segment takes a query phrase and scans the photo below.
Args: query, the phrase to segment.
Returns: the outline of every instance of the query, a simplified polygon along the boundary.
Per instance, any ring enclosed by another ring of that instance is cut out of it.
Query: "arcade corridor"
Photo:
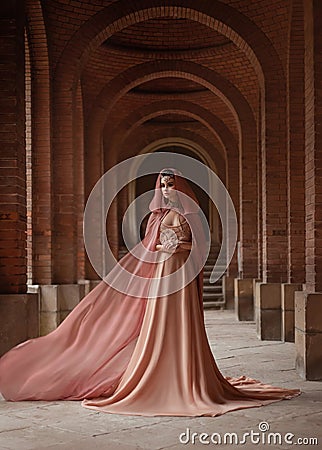
[[[238,245],[229,266],[215,288],[208,284],[204,291],[205,305],[223,309],[236,324],[230,327],[233,334],[241,332],[240,324],[254,323],[253,342],[270,341],[287,345],[291,350],[290,362],[298,381],[322,381],[322,101],[322,3],[317,0],[137,0],[133,2],[125,0],[9,0],[0,4],[1,23],[0,178],[1,189],[0,236],[0,355],[26,339],[46,334],[55,329],[79,302],[98,282],[99,278],[86,256],[83,239],[83,214],[87,199],[96,182],[107,170],[133,156],[160,152],[179,153],[198,160],[217,174],[230,194],[238,219]],[[121,223],[129,204],[139,195],[152,187],[152,178],[148,176],[126,186],[114,199],[107,218],[107,236],[114,255],[119,258],[124,252]],[[222,236],[219,213],[205,193],[197,187],[196,193],[210,226],[212,248],[205,277],[219,252]],[[281,356],[277,351],[274,365],[279,366]],[[226,313],[215,309],[211,315]]]

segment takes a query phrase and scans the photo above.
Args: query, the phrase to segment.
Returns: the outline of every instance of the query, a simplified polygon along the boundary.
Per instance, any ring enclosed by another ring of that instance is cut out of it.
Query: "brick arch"
[[[130,135],[126,138],[123,144],[124,151],[122,155],[122,159],[130,158],[139,152],[145,147],[158,140],[166,138],[175,140],[179,138],[186,139],[195,142],[203,148],[208,154],[212,158],[211,154],[216,156],[216,165],[219,176],[228,189],[233,200],[238,216],[239,214],[239,191],[238,174],[234,178],[232,168],[229,172],[231,176],[231,183],[227,178],[227,167],[220,151],[207,139],[198,132],[180,128],[173,126],[165,126],[161,129],[155,130],[151,133],[147,130],[142,130],[137,134],[135,139]]]
[[[32,263],[33,283],[40,284],[52,284],[52,238],[51,234],[52,224],[52,212],[51,189],[52,182],[51,121],[50,80],[48,50],[46,33],[41,4],[39,0],[26,0],[26,25],[27,35],[30,47],[30,57],[32,72],[38,75],[31,78],[31,117],[32,165]]]
[[[238,190],[239,188],[238,153],[238,145],[233,135],[224,122],[206,109],[198,105],[188,101],[171,100],[164,100],[162,101],[157,101],[137,109],[130,113],[113,131],[113,135],[109,136],[108,143],[109,154],[113,154],[123,146],[123,142],[127,140],[132,141],[133,135],[143,123],[152,118],[161,116],[168,113],[179,113],[194,118],[207,128],[216,138],[222,147],[214,153],[218,156],[219,153],[223,161],[225,172],[224,170],[227,188],[230,188],[229,181],[234,180]],[[119,158],[124,158],[125,156],[122,152],[117,151]]]
[[[163,126],[163,127],[150,133],[138,130],[135,139],[130,135],[124,142],[124,147],[125,151],[123,155],[124,159],[128,158],[137,154],[145,147],[150,146],[154,143],[166,138],[166,139],[175,143],[178,139],[182,139],[194,142],[205,150],[210,156],[215,154],[218,177],[219,176],[228,189],[236,210],[237,216],[239,219],[239,183],[229,182],[227,178],[227,166],[220,153],[213,144],[198,132],[185,129],[180,129],[176,126],[173,125]],[[237,276],[237,253],[235,252],[227,272],[231,276]],[[233,175],[233,170],[229,170],[229,174]],[[235,180],[232,176],[230,180]]]
[[[121,73],[112,80],[102,89],[95,102],[95,106],[89,114],[87,118],[87,132],[85,137],[87,150],[87,154],[90,155],[91,161],[96,158],[98,164],[91,164],[90,169],[93,173],[89,175],[88,179],[89,183],[88,190],[92,189],[93,186],[101,174],[100,159],[100,146],[102,131],[108,115],[117,101],[131,89],[146,81],[160,77],[167,77],[172,76],[190,79],[204,86],[216,95],[219,95],[229,107],[237,121],[240,135],[240,146],[246,158],[249,153],[253,156],[253,151],[256,146],[256,126],[254,117],[251,109],[248,103],[237,88],[228,81],[216,73],[212,70],[198,64],[187,61],[155,61],[137,65],[130,68]],[[249,169],[249,173],[246,178],[249,182],[256,174],[256,170]]]
[[[227,154],[238,156],[238,145],[232,133],[222,120],[206,109],[195,103],[185,100],[161,100],[146,105],[133,111],[120,122],[117,127],[113,129],[113,136],[111,136],[110,151],[113,151],[114,144],[121,147],[122,141],[142,124],[148,120],[170,113],[178,113],[193,118],[209,129],[216,137],[220,141],[221,145],[222,156],[226,162],[228,158]],[[107,116],[106,122],[109,121]]]
[[[282,66],[275,49],[265,34],[250,20],[235,9],[217,0],[207,3],[197,3],[192,0],[155,0],[153,6],[146,0],[139,0],[131,4],[125,0],[121,0],[102,10],[85,23],[74,35],[65,49],[58,63],[54,78],[55,84],[56,105],[53,123],[56,137],[55,148],[56,160],[66,156],[69,163],[65,165],[65,171],[72,173],[73,93],[77,81],[90,53],[114,33],[132,24],[159,17],[180,17],[198,21],[205,24],[228,37],[244,52],[256,71],[261,89],[261,105],[263,117],[261,135],[263,179],[263,257],[266,262],[263,266],[263,281],[284,281],[285,275],[284,263],[287,251],[287,243],[286,234],[282,237],[286,225],[283,221],[283,212],[286,208],[286,183],[285,179],[286,161],[285,151],[286,143],[286,125],[285,78]],[[56,177],[55,184],[72,199],[73,195],[72,184],[63,172],[55,171]],[[247,257],[244,250],[244,257],[248,265],[244,267],[244,276],[257,277],[257,256],[252,250]],[[65,235],[65,250],[71,245],[66,232],[73,233],[74,225],[71,221],[63,230],[58,216],[56,222],[57,235]],[[257,233],[252,230],[247,245],[254,248],[257,241]],[[276,208],[280,213],[280,225],[275,226],[274,215]],[[246,152],[246,158],[251,162],[255,161],[254,154],[250,156]],[[254,191],[254,185],[243,186],[249,189],[250,196]],[[278,173],[273,165],[274,160],[279,160]],[[276,246],[278,246],[280,257],[276,264]],[[251,204],[248,212],[251,216],[255,208]],[[54,198],[59,205],[60,192]],[[279,228],[276,233],[271,233],[271,228]],[[247,219],[247,226],[256,222]],[[270,176],[275,169],[275,177]],[[269,123],[269,131],[265,125]],[[257,170],[250,170],[252,174]]]
[[[193,155],[209,168],[213,170],[218,175],[218,170],[213,154],[214,152],[211,154],[207,151],[199,144],[186,138],[168,138],[170,137],[156,140],[147,145],[138,152],[139,155],[155,153],[159,151],[166,151],[166,148],[175,146],[193,153]],[[208,211],[208,222],[210,230],[211,241],[218,244],[220,243],[220,237],[219,226],[220,220],[217,208],[209,198],[209,192],[205,193],[202,193],[207,195]],[[141,165],[141,161],[135,161],[131,168],[131,179],[137,179],[138,172]],[[135,199],[135,189],[130,189],[129,203],[131,204]]]
[[[253,157],[257,150],[256,125],[252,111],[248,103],[236,87],[214,71],[196,63],[185,61],[166,61],[162,60],[145,63],[134,66],[119,74],[104,87],[94,103],[94,107],[88,116],[88,129],[85,137],[87,152],[91,160],[91,164],[85,164],[88,168],[87,181],[87,195],[101,174],[101,138],[103,125],[116,102],[131,89],[146,81],[160,77],[180,77],[190,79],[206,87],[215,94],[220,96],[230,108],[238,124],[240,139],[239,145],[240,171],[240,186],[239,190],[240,198],[240,236],[243,247],[244,263],[244,277],[258,277],[258,264],[257,241],[258,237],[257,218],[257,159]],[[247,161],[247,165],[241,161]]]
[[[238,89],[230,82],[222,76],[213,70],[194,62],[179,60],[156,60],[142,63],[131,67],[118,74],[118,75],[107,83],[97,96],[88,115],[88,122],[94,122],[100,126],[117,101],[132,89],[148,81],[160,78],[166,78],[170,77],[183,78],[199,84],[208,89],[223,100],[228,106],[239,125],[245,115],[254,127],[255,123],[252,111],[248,103]]]
[[[273,46],[265,33],[250,20],[236,9],[217,0],[212,0],[211,4],[199,2],[198,4],[193,0],[155,0],[152,7],[149,0],[138,0],[132,5],[126,0],[122,0],[108,6],[96,14],[83,25],[74,35],[65,49],[58,63],[55,76],[63,80],[71,86],[79,77],[83,67],[86,63],[90,53],[113,34],[131,25],[160,17],[166,17],[185,18],[199,22],[219,32],[230,39],[238,47],[243,51],[254,67],[261,82],[264,81],[265,76],[272,75],[271,81],[276,80],[276,72],[283,74],[283,67]]]
[[[239,170],[238,165],[239,159],[237,143],[235,141],[229,130],[225,129],[223,124],[223,130],[213,134],[219,142],[223,149],[218,148],[204,138],[201,147],[206,149],[210,159],[214,160],[215,157],[220,174],[225,183],[227,188],[234,198],[235,202],[235,205],[239,205],[239,199],[237,194],[239,191]],[[141,132],[139,127],[141,120],[133,126],[131,132],[126,135],[117,145],[123,146],[123,141],[125,144],[125,148],[127,148],[127,142],[131,143],[136,140],[136,134]],[[130,156],[126,153],[119,153],[121,159],[125,159]],[[180,112],[181,114],[186,111],[178,109],[172,109],[171,112]],[[200,142],[200,135],[192,133],[191,142],[196,135]],[[162,111],[157,111],[156,109],[155,116],[162,115]],[[228,156],[222,151],[226,148],[229,149]],[[153,131],[153,138],[155,135],[155,131]],[[182,105],[187,108],[188,105]],[[210,131],[213,131],[210,125]],[[183,129],[184,132],[188,130]],[[135,140],[133,135],[133,134],[135,134]],[[186,114],[189,115],[188,111]],[[178,131],[179,134],[180,129]]]
[[[136,131],[134,140],[132,135],[128,135],[124,142],[124,151],[123,155],[119,155],[117,162],[134,156],[138,154],[142,154],[144,149],[147,149],[143,152],[154,152],[158,148],[176,145],[181,146],[185,146],[184,144],[190,143],[189,148],[193,150],[205,163],[217,173],[224,183],[227,183],[226,174],[226,165],[221,152],[213,142],[205,137],[199,129],[198,132],[187,129],[179,128],[175,125],[164,125],[161,129],[157,127],[152,133],[143,128],[139,127]],[[203,152],[199,153],[195,151],[196,147],[202,148]]]
[[[197,144],[205,150],[210,155],[215,152],[216,158],[216,166],[218,171],[218,175],[220,176],[224,183],[226,183],[225,161],[223,160],[221,152],[208,140],[198,132],[186,129],[179,128],[173,125],[166,125],[150,134],[140,129],[137,134],[136,138],[133,142],[133,136],[128,136],[123,143],[124,152],[122,155],[122,160],[133,156],[141,151],[145,147],[152,144],[154,142],[163,139],[172,139],[174,140],[179,138],[188,140]]]

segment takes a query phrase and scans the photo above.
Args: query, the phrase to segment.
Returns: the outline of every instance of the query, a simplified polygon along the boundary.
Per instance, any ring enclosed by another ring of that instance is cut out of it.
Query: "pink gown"
[[[300,395],[300,390],[275,387],[245,376],[235,378],[223,376],[218,369],[210,348],[205,330],[199,285],[196,278],[179,291],[167,296],[157,297],[164,275],[174,272],[186,262],[189,251],[180,249],[165,261],[162,250],[158,256],[159,260],[154,276],[160,278],[160,283],[151,284],[148,300],[125,298],[103,281],[81,301],[57,329],[46,336],[26,341],[7,352],[0,360],[0,391],[7,401],[36,400],[82,400],[82,407],[109,413],[150,416],[166,415],[181,416],[217,416],[234,410],[256,407]],[[179,239],[188,242],[191,238],[190,227],[184,222],[179,226],[171,227]],[[160,231],[170,227],[161,222]]]
[[[218,369],[208,342],[204,324],[203,312],[198,297],[198,288],[196,279],[178,292],[158,298],[158,286],[154,286],[147,304],[142,326],[133,354],[123,375],[113,394],[107,398],[84,399],[81,405],[87,408],[110,413],[152,416],[160,415],[187,416],[217,416],[233,410],[255,407],[294,397],[300,394],[300,390],[275,387],[245,376],[235,378],[223,376]],[[179,269],[184,263],[189,254],[188,250],[175,253],[165,261],[160,251],[160,259],[155,276],[160,278]],[[170,228],[175,232],[179,241],[191,241],[189,225],[185,222],[180,226],[171,226],[161,223],[160,231]]]

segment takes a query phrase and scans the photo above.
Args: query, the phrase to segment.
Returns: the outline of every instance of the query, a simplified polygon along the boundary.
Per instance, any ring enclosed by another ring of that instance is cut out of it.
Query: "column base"
[[[56,329],[59,325],[67,316],[79,302],[83,297],[85,293],[85,285],[73,284],[65,284],[63,285],[39,285],[39,292],[40,316],[40,335],[42,336],[47,334]]]
[[[322,293],[308,293],[304,292],[295,292],[295,335],[296,357],[296,371],[304,380],[318,381],[322,380],[322,354],[321,350],[322,346]]]
[[[294,313],[295,291],[303,291],[303,285],[299,283],[281,283],[281,304],[282,320],[281,337],[284,342],[295,342],[295,325],[294,319],[295,315]]]
[[[223,292],[225,303],[225,309],[232,310],[234,310],[235,307],[234,302],[234,277],[229,277],[231,276],[224,275],[222,278],[222,282]]]
[[[81,298],[83,298],[85,296],[99,284],[100,284],[102,280],[101,279],[97,280],[85,279],[81,279],[83,280],[78,280],[78,284],[80,287],[81,294]]]
[[[0,294],[0,356],[15,346],[29,339],[39,337],[38,297],[37,294],[29,293],[24,294]]]
[[[253,292],[254,279],[250,278],[240,279],[236,278],[234,281],[234,293],[235,309],[237,320],[242,321],[254,321],[254,290]]]
[[[255,307],[256,329],[258,338],[262,340],[281,340],[281,283],[266,283],[260,282],[256,283],[255,302]]]

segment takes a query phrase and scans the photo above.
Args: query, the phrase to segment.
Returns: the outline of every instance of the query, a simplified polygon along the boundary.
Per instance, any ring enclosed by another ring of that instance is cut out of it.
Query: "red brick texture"
[[[304,21],[303,0],[293,0],[290,17],[289,42],[288,67],[287,74],[288,107],[287,111],[288,121],[287,159],[288,204],[288,282],[293,283],[305,283],[305,111],[304,80],[304,51],[305,47],[304,36]]]
[[[305,9],[305,201],[306,223],[306,286],[308,291],[316,291],[320,292],[322,289],[322,237],[321,233],[322,217],[322,211],[321,207],[322,201],[322,154],[321,150],[322,142],[321,128],[322,110],[322,92],[321,88],[322,64],[322,38],[321,34],[322,16],[322,4],[318,1],[310,0],[304,3]]]
[[[52,232],[53,228],[52,219],[52,169],[51,134],[51,105],[48,48],[45,26],[41,6],[39,0],[26,0],[26,6],[27,20],[26,24],[28,40],[30,51],[30,60],[32,69],[31,84],[31,115],[30,119],[31,145],[30,151],[31,163],[32,186],[30,186],[32,193],[32,282],[36,284],[52,284]]]
[[[236,209],[242,253],[240,276],[270,282],[305,282],[310,291],[322,290],[321,179],[321,6],[317,0],[238,0],[207,0],[200,2],[193,0],[95,0],[20,0],[1,4],[1,98],[0,102],[1,182],[0,250],[1,254],[2,292],[26,292],[26,274],[30,283],[76,283],[80,278],[98,278],[85,256],[82,235],[82,221],[85,202],[98,179],[111,166],[144,150],[147,145],[156,148],[165,141],[183,149],[201,148],[228,189]],[[121,243],[120,220],[127,206],[128,197],[126,188],[112,206],[107,219],[109,242],[116,256]],[[236,254],[228,270],[230,276],[237,276]],[[26,56],[24,50],[24,31],[27,37]]]
[[[25,139],[25,85],[24,68],[25,64],[24,57],[24,15],[15,2],[5,2],[0,5],[1,22],[0,41],[0,108],[1,112],[0,119],[0,200],[1,204],[0,225],[0,268],[1,272],[0,289],[2,293],[25,293],[27,288],[26,249],[27,245],[26,224],[27,217],[26,212],[26,162]]]

